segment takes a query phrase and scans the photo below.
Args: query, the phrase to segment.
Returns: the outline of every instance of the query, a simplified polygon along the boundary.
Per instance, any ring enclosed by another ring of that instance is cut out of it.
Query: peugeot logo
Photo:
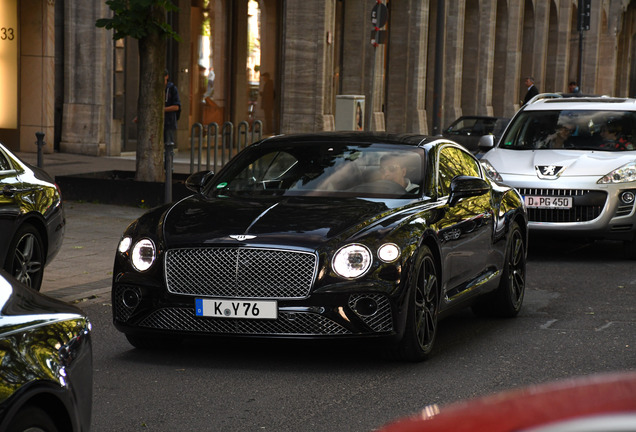
[[[238,241],[250,240],[256,238],[256,236],[252,235],[230,235],[229,237]]]
[[[538,177],[541,178],[554,179],[558,178],[565,168],[563,166],[547,165],[544,166],[537,166],[535,167]]]

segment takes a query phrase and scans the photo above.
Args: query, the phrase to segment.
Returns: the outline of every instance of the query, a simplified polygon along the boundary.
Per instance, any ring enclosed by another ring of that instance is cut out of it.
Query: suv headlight
[[[607,174],[597,181],[598,184],[625,183],[628,182],[632,182],[636,181],[636,162],[631,162]]]
[[[372,256],[370,250],[365,246],[358,244],[351,244],[341,248],[334,256],[332,263],[333,270],[340,276],[349,279],[357,278],[365,274],[370,267],[372,262]]]
[[[152,265],[156,257],[156,249],[154,243],[149,239],[145,238],[138,241],[133,247],[131,257],[132,263],[135,268],[136,269],[141,272],[148,270]]]
[[[497,181],[502,182],[504,182],[502,178],[495,168],[487,160],[481,159],[480,162],[486,173],[489,177]]]

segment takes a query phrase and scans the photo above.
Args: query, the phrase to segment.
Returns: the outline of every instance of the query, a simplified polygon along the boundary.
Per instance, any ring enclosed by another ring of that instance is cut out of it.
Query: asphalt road
[[[612,371],[636,370],[636,275],[633,261],[623,260],[619,243],[574,243],[532,239],[528,268],[528,285],[523,310],[517,318],[509,320],[475,318],[468,310],[442,321],[433,359],[417,364],[389,361],[379,355],[379,348],[362,344],[279,341],[193,340],[180,347],[168,347],[160,351],[134,350],[112,326],[110,299],[103,294],[78,304],[89,314],[94,326],[94,376],[93,431],[371,431],[399,417],[416,414],[429,404],[445,404],[512,388],[572,377]]]

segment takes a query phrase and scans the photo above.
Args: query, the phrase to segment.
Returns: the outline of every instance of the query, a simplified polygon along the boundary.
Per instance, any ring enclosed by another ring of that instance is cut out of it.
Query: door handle
[[[7,185],[2,189],[2,195],[6,197],[13,197],[18,189],[13,186]]]

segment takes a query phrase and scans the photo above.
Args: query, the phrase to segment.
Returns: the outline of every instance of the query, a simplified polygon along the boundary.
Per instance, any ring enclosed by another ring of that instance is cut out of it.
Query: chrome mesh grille
[[[166,330],[223,334],[305,336],[332,335],[344,335],[352,333],[337,323],[321,315],[305,312],[280,312],[277,320],[230,319],[199,317],[195,316],[194,308],[164,308],[155,311],[143,320],[139,325],[143,327]]]
[[[356,314],[360,318],[372,329],[377,332],[388,332],[393,330],[392,323],[392,315],[389,301],[387,297],[381,294],[369,295],[361,295],[352,295],[349,299],[349,306]],[[371,315],[364,315],[359,313],[355,308],[356,302],[362,298],[370,298],[374,300],[378,306],[377,311]]]
[[[573,205],[571,209],[547,209],[527,208],[528,218],[530,222],[551,222],[556,223],[579,222],[591,221],[599,217],[607,199],[607,193],[600,191],[565,189],[520,188],[516,188],[522,196],[566,196],[573,197]]]
[[[166,281],[169,292],[177,294],[229,297],[285,299],[304,298],[308,296],[314,279],[317,266],[316,254],[294,251],[251,248],[200,248],[198,249],[181,249],[169,250],[166,255]]]

